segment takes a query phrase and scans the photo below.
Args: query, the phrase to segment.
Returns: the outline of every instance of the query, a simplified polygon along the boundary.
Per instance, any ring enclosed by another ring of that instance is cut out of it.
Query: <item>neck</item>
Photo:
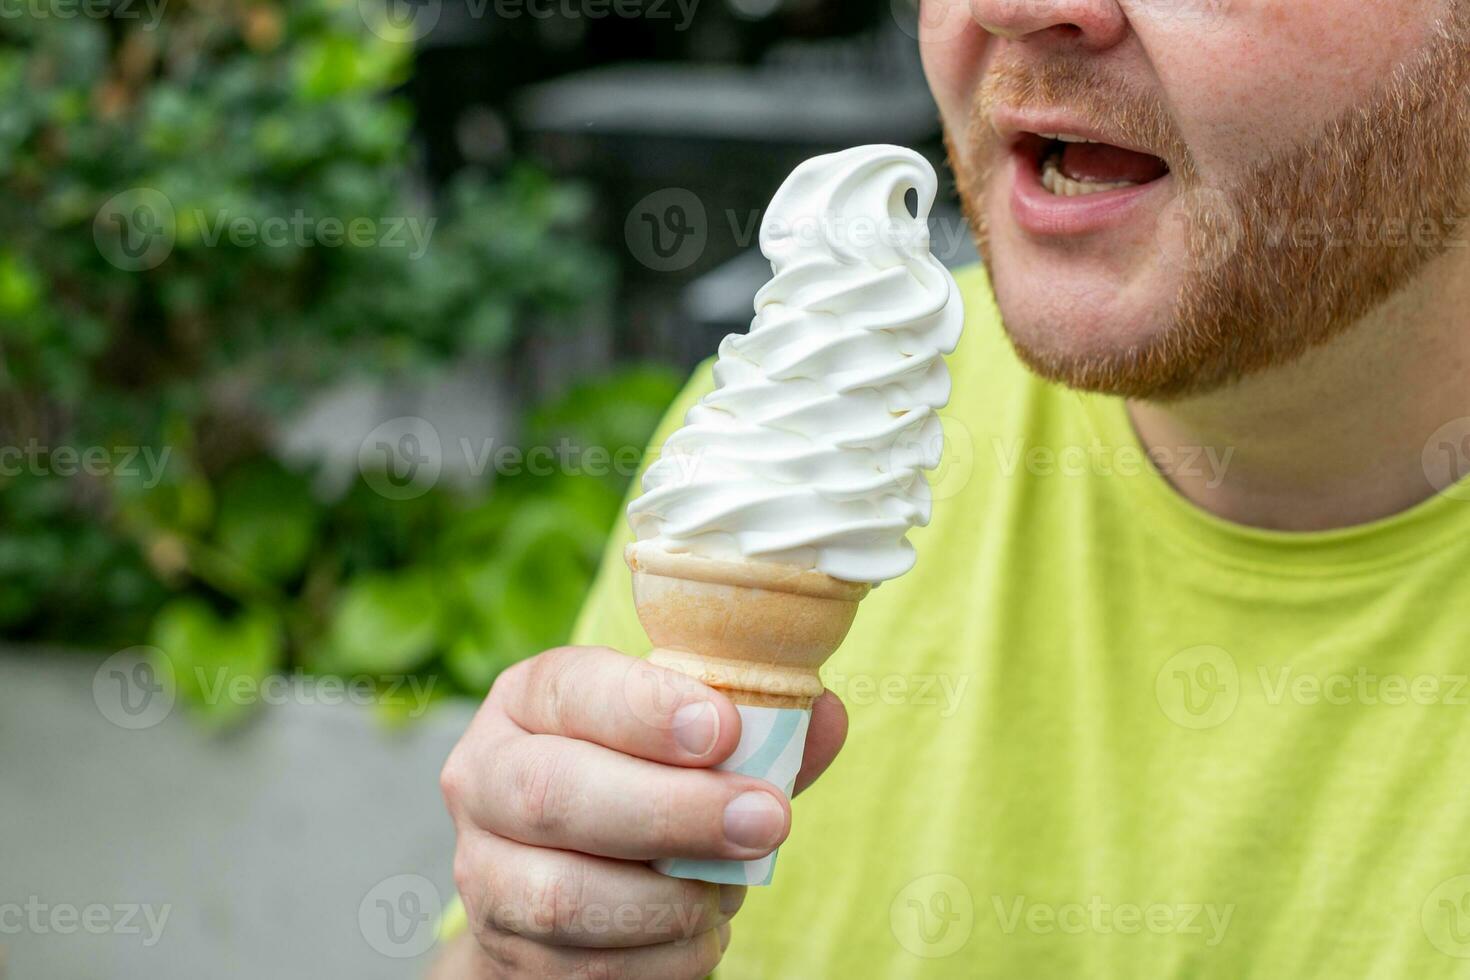
[[[1445,483],[1444,475],[1428,461],[1441,460],[1445,450],[1432,437],[1450,423],[1461,420],[1450,436],[1456,475],[1468,452],[1460,441],[1470,436],[1470,342],[1470,256],[1458,250],[1431,263],[1414,283],[1331,343],[1294,362],[1208,394],[1174,402],[1131,402],[1129,411],[1144,447],[1162,451],[1199,447],[1229,461],[1222,474],[1184,470],[1164,474],[1183,496],[1214,515],[1240,524],[1287,531],[1323,530],[1360,524],[1396,514],[1434,495]]]

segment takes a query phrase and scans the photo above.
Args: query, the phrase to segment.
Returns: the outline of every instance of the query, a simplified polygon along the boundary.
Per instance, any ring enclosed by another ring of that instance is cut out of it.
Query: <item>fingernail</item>
[[[719,889],[719,910],[722,915],[730,916],[739,911],[745,899],[747,891],[746,885],[720,884]]]
[[[785,813],[779,803],[768,793],[761,791],[749,791],[738,796],[727,805],[723,819],[725,835],[728,841],[740,847],[769,850],[776,847],[785,824]]]
[[[722,953],[726,950],[729,944],[731,936],[731,926],[729,922],[721,924],[718,928],[718,932],[720,945],[720,949]]]
[[[682,705],[675,713],[672,720],[672,730],[676,741],[682,749],[694,756],[703,756],[712,751],[719,736],[719,714],[712,702],[704,701]]]

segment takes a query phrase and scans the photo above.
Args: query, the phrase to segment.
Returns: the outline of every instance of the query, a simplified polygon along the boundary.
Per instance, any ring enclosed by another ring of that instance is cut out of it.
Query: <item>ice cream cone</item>
[[[635,602],[640,620],[654,646],[648,661],[684,673],[724,692],[735,703],[751,706],[807,709],[824,689],[817,670],[841,644],[870,585],[839,580],[819,572],[781,564],[757,561],[728,561],[667,552],[644,542],[627,547],[625,557],[632,571]]]

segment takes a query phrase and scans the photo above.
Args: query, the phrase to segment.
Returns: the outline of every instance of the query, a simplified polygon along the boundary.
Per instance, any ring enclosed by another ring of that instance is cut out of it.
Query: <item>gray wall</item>
[[[429,913],[452,898],[452,830],[438,794],[437,773],[474,707],[463,703],[436,704],[423,719],[403,729],[387,729],[367,707],[307,704],[308,696],[276,697],[241,729],[225,735],[207,734],[178,707],[131,717],[118,712],[119,683],[100,669],[102,657],[0,650],[0,976],[5,980],[72,978],[232,978],[393,980],[420,976],[431,958]],[[160,932],[147,919],[147,911],[167,917]]]

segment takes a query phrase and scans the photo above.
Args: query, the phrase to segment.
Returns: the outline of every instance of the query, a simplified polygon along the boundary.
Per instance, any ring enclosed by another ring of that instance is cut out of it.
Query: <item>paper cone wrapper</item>
[[[810,710],[795,708],[777,708],[737,705],[742,721],[742,735],[735,752],[718,769],[763,779],[778,787],[790,799],[801,764],[810,717]],[[762,885],[771,884],[777,853],[773,852],[763,858],[751,861],[676,859],[654,861],[653,868],[666,875],[727,884]]]
[[[824,689],[817,671],[843,640],[870,585],[839,580],[816,571],[768,562],[718,560],[665,552],[646,543],[635,543],[626,549],[638,615],[654,646],[648,661],[693,677],[722,691],[735,702],[742,718],[742,736],[735,753],[718,768],[767,780],[790,797],[801,763],[812,704]],[[749,862],[674,859],[653,864],[663,874],[723,883],[769,884],[775,860],[775,853]]]

